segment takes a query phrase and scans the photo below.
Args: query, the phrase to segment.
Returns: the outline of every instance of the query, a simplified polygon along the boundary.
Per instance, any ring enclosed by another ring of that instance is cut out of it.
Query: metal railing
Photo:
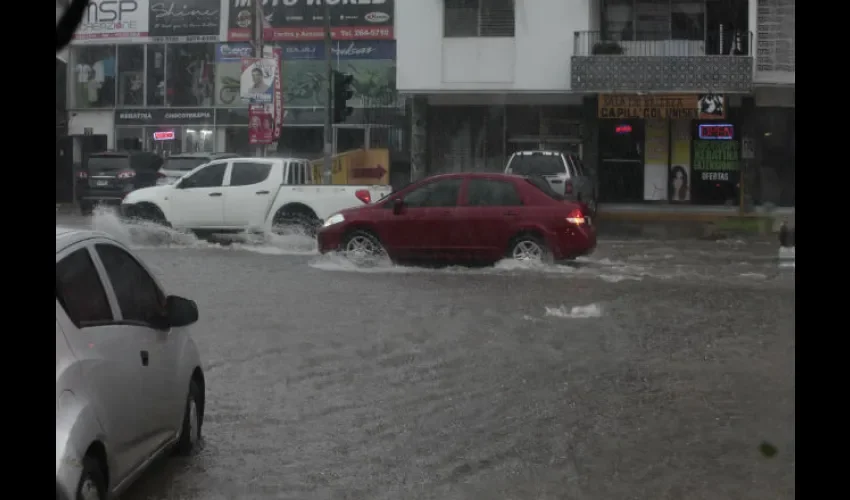
[[[752,57],[753,35],[750,31],[719,30],[711,30],[703,37],[690,36],[679,38],[672,36],[670,32],[661,33],[650,32],[607,33],[599,31],[574,31],[574,56],[609,56],[656,57],[674,57],[729,56]]]

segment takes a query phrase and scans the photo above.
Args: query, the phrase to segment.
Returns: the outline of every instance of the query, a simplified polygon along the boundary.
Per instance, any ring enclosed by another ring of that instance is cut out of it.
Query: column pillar
[[[427,97],[422,95],[417,95],[412,98],[411,109],[410,181],[414,182],[426,176],[428,171],[427,158],[427,118],[428,108]]]

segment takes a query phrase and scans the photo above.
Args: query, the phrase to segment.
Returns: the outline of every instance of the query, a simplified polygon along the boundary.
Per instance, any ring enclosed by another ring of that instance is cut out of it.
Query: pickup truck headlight
[[[342,222],[345,220],[343,215],[341,214],[335,214],[331,216],[323,223],[323,227],[328,227]]]

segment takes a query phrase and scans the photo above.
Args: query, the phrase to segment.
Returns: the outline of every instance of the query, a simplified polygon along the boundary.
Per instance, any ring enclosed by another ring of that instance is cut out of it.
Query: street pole
[[[323,5],[324,33],[327,90],[325,112],[324,135],[323,164],[323,172],[324,184],[331,185],[332,177],[332,145],[333,93],[332,45],[330,11],[328,2],[324,0]]]
[[[263,0],[254,0],[254,21],[253,25],[254,29],[254,58],[263,58],[263,31],[264,21]],[[256,149],[256,157],[265,157],[265,145],[259,144]]]

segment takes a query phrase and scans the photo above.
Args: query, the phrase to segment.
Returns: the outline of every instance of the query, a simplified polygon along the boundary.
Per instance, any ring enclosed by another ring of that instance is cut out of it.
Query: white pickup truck
[[[214,160],[190,171],[173,184],[156,186],[133,191],[123,199],[121,210],[124,216],[149,220],[176,228],[204,232],[245,232],[280,233],[293,225],[311,233],[329,216],[343,209],[380,199],[391,192],[390,186],[313,185],[313,170],[308,160],[291,158],[260,158],[238,157]]]

